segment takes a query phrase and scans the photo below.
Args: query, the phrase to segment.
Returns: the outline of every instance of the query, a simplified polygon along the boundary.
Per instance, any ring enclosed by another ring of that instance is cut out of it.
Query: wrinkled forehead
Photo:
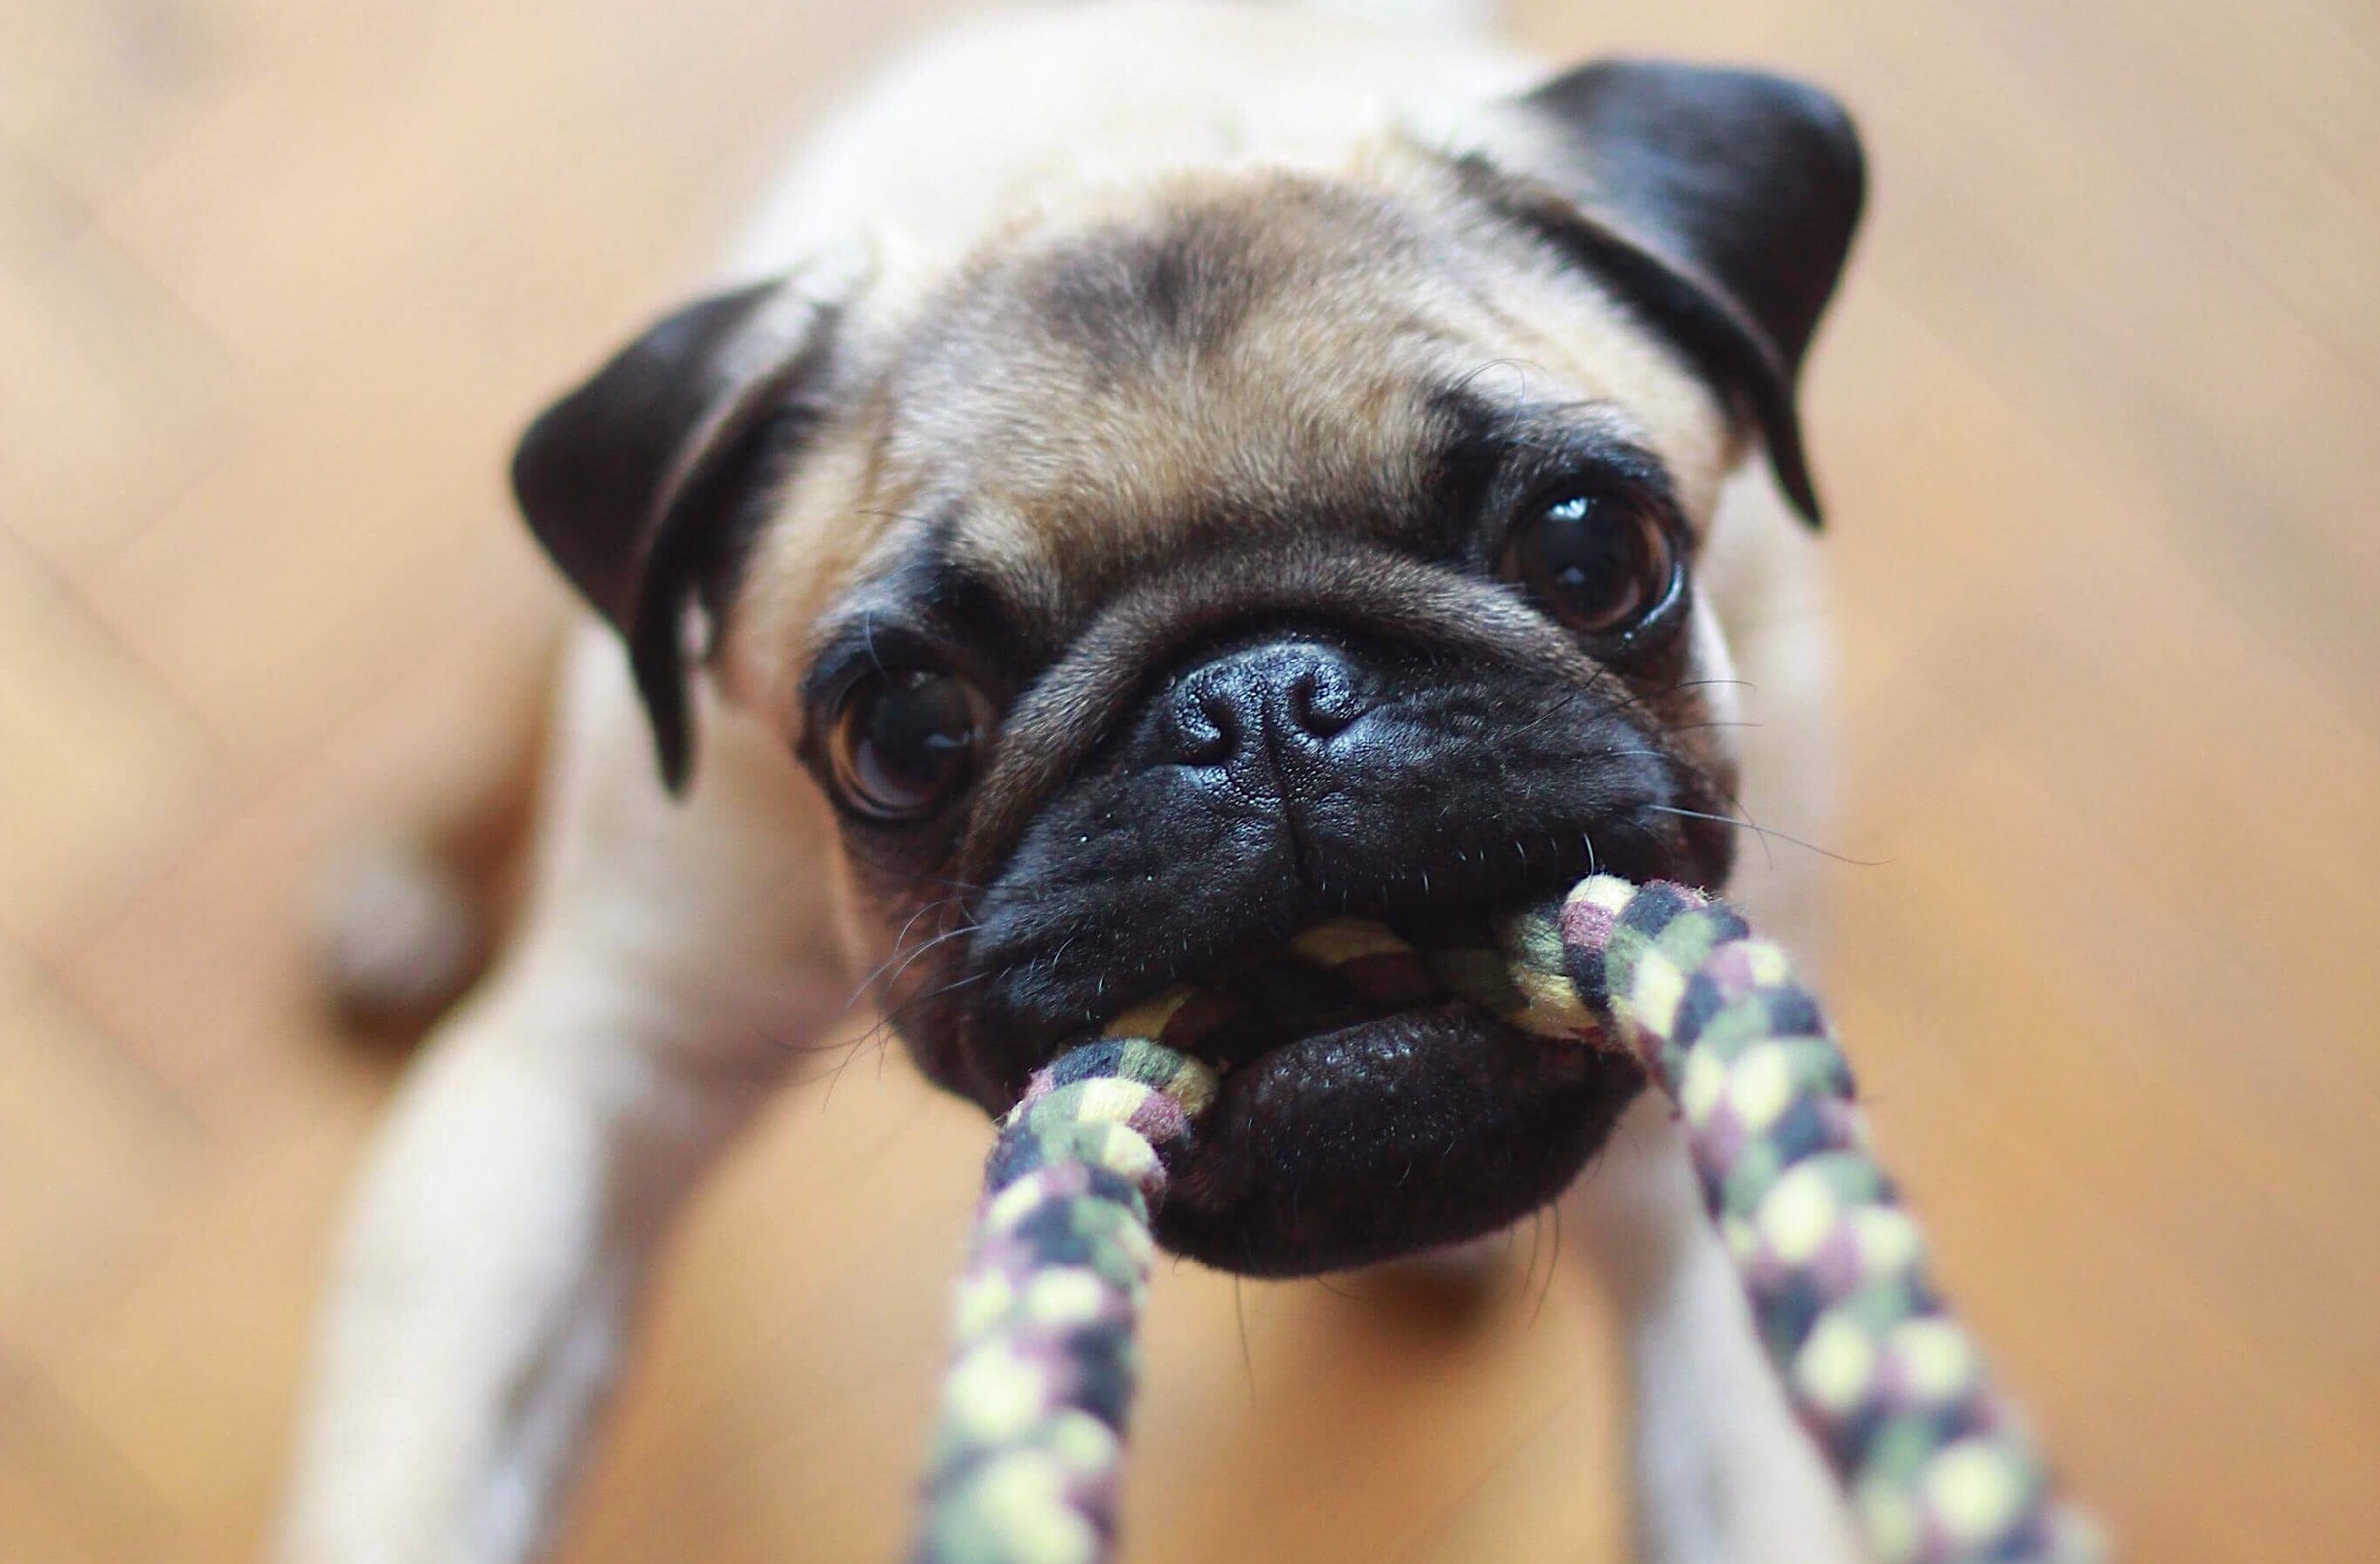
[[[725,665],[731,686],[760,709],[794,710],[791,688],[852,626],[951,623],[1026,664],[1048,662],[1128,586],[1227,555],[1263,559],[1266,542],[1368,534],[1401,553],[1439,557],[1477,489],[1481,457],[1582,435],[1649,455],[1690,523],[1707,516],[1736,439],[1720,398],[1656,337],[1559,259],[1426,183],[1267,175],[1169,189],[1006,236],[909,311],[836,429],[796,471],[746,574]]]
[[[1115,586],[1176,555],[1271,535],[1351,528],[1429,552],[1440,500],[1456,502],[1464,465],[1486,438],[1484,408],[1568,406],[1579,420],[1691,467],[1708,462],[1717,421],[1707,393],[1613,310],[1600,320],[1582,289],[1503,236],[1468,230],[1456,215],[1382,192],[1287,175],[1234,187],[1166,189],[1129,209],[1012,243],[953,282],[920,323],[893,370],[875,471],[900,513],[931,531],[937,556],[996,587],[1017,617],[1058,636]]]

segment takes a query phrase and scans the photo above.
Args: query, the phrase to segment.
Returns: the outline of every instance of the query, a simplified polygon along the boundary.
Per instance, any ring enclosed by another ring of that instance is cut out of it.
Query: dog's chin
[[[1219,1268],[1256,1276],[1297,1276],[1355,1267],[1483,1236],[1508,1226],[1558,1196],[1603,1143],[1643,1081],[1633,1063],[1609,1052],[1529,1036],[1460,1004],[1439,1004],[1379,1017],[1283,1042],[1228,1070],[1186,1164],[1177,1171],[1157,1220],[1158,1238],[1168,1249]]]

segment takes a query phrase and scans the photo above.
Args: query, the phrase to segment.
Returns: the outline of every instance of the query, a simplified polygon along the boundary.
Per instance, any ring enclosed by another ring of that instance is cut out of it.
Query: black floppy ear
[[[1532,224],[1592,266],[1651,327],[1668,335],[1709,379],[1744,405],[1760,425],[1782,488],[1808,521],[1818,523],[1819,507],[1802,446],[1794,388],[1801,361],[1846,257],[1864,200],[1864,161],[1854,125],[1839,102],[1813,87],[1771,75],[1656,61],[1616,60],[1590,64],[1555,78],[1520,101],[1542,130],[1530,178],[1575,207],[1576,222],[1527,213]]]
[[[660,320],[536,419],[516,448],[511,475],[517,502],[541,544],[589,603],[621,632],[654,736],[662,774],[672,791],[683,789],[691,760],[686,608],[700,594],[716,619],[770,495],[818,411],[815,403],[834,313],[792,282],[777,280],[707,298]]]

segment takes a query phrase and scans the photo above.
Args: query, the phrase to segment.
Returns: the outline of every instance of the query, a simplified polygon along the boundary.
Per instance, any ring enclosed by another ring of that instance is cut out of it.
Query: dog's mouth
[[[1032,1071],[1101,1032],[1153,1035],[1215,1066],[1221,1085],[1157,1215],[1157,1238],[1172,1251],[1241,1274],[1290,1276],[1350,1268],[1497,1232],[1549,1203],[1578,1175],[1643,1083],[1635,1063],[1610,1050],[1520,1030],[1416,974],[1320,959],[1300,947],[1319,925],[1365,919],[1425,950],[1479,944],[1494,918],[1559,896],[1591,871],[1714,884],[1726,863],[1659,813],[1623,805],[1581,812],[1531,835],[1450,841],[1400,827],[1401,852],[1376,851],[1395,877],[1371,878],[1353,848],[1331,859],[1260,853],[1223,894],[1200,879],[1207,865],[1194,859],[1148,867],[1090,854],[1053,850],[985,910],[949,997],[947,1046],[926,1056],[952,1064],[972,1096],[997,1116],[1021,1096]],[[1187,986],[1209,1011],[1154,1027],[1130,1014]]]
[[[1217,1069],[1220,1089],[1158,1217],[1158,1235],[1170,1250],[1243,1274],[1293,1275],[1345,1269],[1501,1230],[1557,1197],[1599,1147],[1642,1081],[1633,1062],[1579,1041],[1534,1035],[1452,994],[1415,951],[1493,950],[1492,920],[1567,887],[1576,877],[1569,865],[1549,865],[1523,898],[1507,902],[1444,900],[1359,907],[1368,920],[1332,919],[1286,939],[1249,939],[1193,974],[1187,1001],[1173,993],[1121,1018],[1127,1029],[1150,1032]],[[1385,925],[1393,939],[1368,941],[1364,929]]]

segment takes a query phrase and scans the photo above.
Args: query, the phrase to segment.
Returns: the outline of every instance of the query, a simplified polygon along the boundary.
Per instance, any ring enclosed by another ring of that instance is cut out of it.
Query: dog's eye
[[[1671,598],[1676,586],[1679,560],[1671,532],[1656,509],[1617,498],[1574,493],[1542,506],[1517,529],[1505,550],[1504,574],[1529,590],[1546,610],[1572,630],[1588,636],[1613,636],[1635,627]]]
[[[833,784],[845,803],[859,814],[885,822],[914,821],[930,814],[954,798],[971,781],[989,712],[988,704],[971,683],[953,676],[927,671],[907,671],[872,676],[860,682],[844,698],[833,723],[828,749]]]

